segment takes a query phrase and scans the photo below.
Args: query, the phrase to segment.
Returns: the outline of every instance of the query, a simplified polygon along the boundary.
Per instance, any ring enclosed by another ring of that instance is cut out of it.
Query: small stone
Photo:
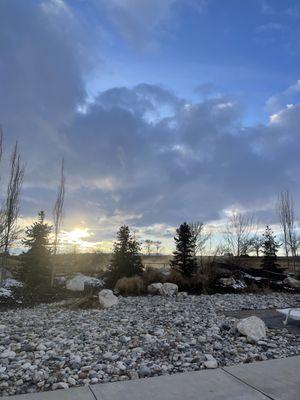
[[[210,369],[214,369],[218,367],[218,364],[216,360],[208,360],[210,361],[205,361],[204,364],[205,368]]]
[[[68,377],[68,381],[67,379],[68,383],[72,386],[75,386],[76,384],[76,380],[74,378],[70,377]]]
[[[46,351],[47,349],[47,347],[45,345],[41,344],[39,344],[36,348],[36,350],[41,351]]]
[[[149,367],[145,366],[141,366],[139,369],[138,373],[140,378],[142,378],[147,377],[151,375],[151,371]]]
[[[69,385],[65,382],[60,382],[57,384],[57,388],[60,389],[68,389],[69,387]]]
[[[81,367],[81,371],[83,372],[87,372],[91,370],[91,366],[89,365]]]
[[[123,343],[128,343],[131,339],[131,337],[123,336],[120,337],[120,342]]]
[[[3,351],[0,355],[0,358],[7,358],[12,359],[16,357],[16,353],[14,351],[7,350]]]
[[[128,374],[131,380],[134,380],[139,378],[139,374],[135,371],[130,371],[129,374]]]

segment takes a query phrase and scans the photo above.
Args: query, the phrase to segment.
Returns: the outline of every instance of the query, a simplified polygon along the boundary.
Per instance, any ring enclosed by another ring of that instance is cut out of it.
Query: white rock
[[[70,279],[66,282],[66,287],[68,290],[75,291],[84,291],[85,287],[85,285],[96,286],[94,287],[99,287],[103,286],[103,281],[99,279],[81,274],[77,274],[76,276]]]
[[[0,331],[2,331],[6,329],[7,328],[6,325],[2,324],[0,324]]]
[[[292,288],[299,289],[300,291],[300,281],[296,279],[290,277],[286,277],[288,278],[284,279],[283,283],[287,285]]]
[[[266,337],[266,327],[264,321],[259,318],[255,316],[250,317],[239,320],[237,324],[237,329],[242,335],[246,336],[248,340],[252,342],[256,342],[260,340],[265,337]]]
[[[205,354],[206,360],[204,363],[205,368],[210,369],[214,369],[218,367],[218,363],[216,359],[211,355],[209,354]]]
[[[57,384],[57,388],[60,389],[68,389],[69,387],[69,385],[65,382],[60,382]]]
[[[70,377],[68,377],[68,382],[71,386],[75,386],[76,384],[76,380],[74,378]]]
[[[161,290],[161,294],[165,296],[172,296],[177,295],[178,291],[178,285],[171,283],[167,282],[165,283],[164,283],[162,288]]]
[[[159,283],[153,283],[149,285],[148,284],[147,291],[148,293],[153,295],[160,294],[161,294],[161,289],[162,291],[163,284],[158,282]]]
[[[104,289],[99,292],[99,302],[101,307],[104,308],[109,308],[118,303],[118,298],[113,294],[112,290],[106,289]]]
[[[218,367],[218,364],[216,360],[208,360],[210,361],[205,361],[204,364],[205,368],[210,369],[214,369]]]
[[[149,285],[148,284],[147,290],[149,294],[156,295],[158,294],[164,296],[169,296],[176,295],[178,292],[178,287],[176,284],[170,283],[168,282],[163,284],[158,282],[157,283],[153,283]]]

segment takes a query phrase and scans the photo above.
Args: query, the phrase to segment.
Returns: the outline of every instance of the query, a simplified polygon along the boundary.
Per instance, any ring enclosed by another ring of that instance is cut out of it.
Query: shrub
[[[157,269],[151,267],[147,267],[145,271],[143,272],[142,277],[145,287],[153,283],[157,283],[158,282],[163,283],[166,281],[166,277]]]
[[[141,294],[144,290],[144,285],[143,281],[141,277],[136,275],[137,276],[129,277],[124,277],[118,280],[115,286],[115,289],[119,291],[122,295],[141,295]]]
[[[190,291],[192,287],[193,283],[193,276],[192,278],[188,278],[182,275],[182,273],[178,271],[173,269],[171,272],[169,277],[168,278],[168,282],[174,283],[174,284],[178,285],[179,290],[182,291]]]

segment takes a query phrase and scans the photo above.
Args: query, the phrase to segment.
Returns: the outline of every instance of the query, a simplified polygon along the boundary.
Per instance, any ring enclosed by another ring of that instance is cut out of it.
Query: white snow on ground
[[[1,287],[0,290],[0,297],[4,297],[9,298],[7,297],[12,297],[12,291],[9,289],[7,289],[3,287]]]
[[[261,277],[258,277],[250,275],[246,273],[244,275],[245,278],[249,278],[254,280],[259,281],[265,278]]]
[[[291,310],[289,317],[290,318],[296,320],[300,320],[300,308],[288,308],[284,309],[277,309],[277,311],[285,315],[288,315],[289,311]]]
[[[232,288],[237,289],[242,289],[246,288],[247,284],[246,286],[242,281],[238,280],[232,285]]]
[[[18,287],[22,287],[24,286],[23,283],[13,278],[9,278],[5,279],[5,280],[3,284],[3,287],[7,288]]]
[[[3,281],[3,285],[4,286],[0,287],[0,298],[2,297],[6,298],[13,297],[13,294],[12,289],[15,288],[19,287],[23,287],[23,283],[15,279],[11,278],[8,278]]]

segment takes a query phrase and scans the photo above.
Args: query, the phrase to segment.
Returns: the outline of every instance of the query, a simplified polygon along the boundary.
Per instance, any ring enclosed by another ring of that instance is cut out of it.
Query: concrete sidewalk
[[[70,389],[8,397],[11,400],[140,400],[247,400],[300,400],[300,356],[287,358],[221,368],[214,370],[206,370],[131,381],[110,383]]]

